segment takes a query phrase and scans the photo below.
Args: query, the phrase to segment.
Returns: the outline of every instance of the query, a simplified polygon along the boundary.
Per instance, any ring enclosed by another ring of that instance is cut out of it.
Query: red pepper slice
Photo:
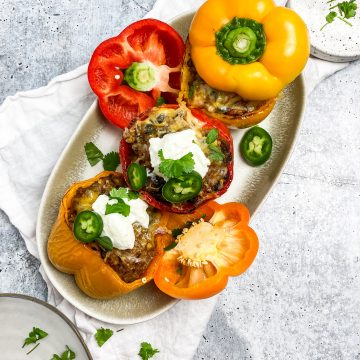
[[[127,127],[133,118],[148,109],[154,106],[157,98],[163,96],[168,102],[175,102],[177,93],[180,86],[180,72],[185,49],[184,42],[178,33],[170,26],[163,22],[153,19],[144,19],[131,24],[117,36],[106,40],[97,47],[93,54],[88,67],[88,79],[92,89],[98,97],[101,110],[107,119],[118,127],[123,128]],[[135,90],[123,82],[126,69],[130,68],[135,63],[149,63],[156,74],[156,80],[154,86],[148,91],[143,92]]]
[[[172,204],[168,202],[157,199],[151,194],[144,189],[139,191],[142,196],[142,199],[152,206],[158,209],[176,213],[189,213],[194,211],[200,205],[212,199],[218,198],[226,192],[232,182],[233,176],[233,159],[234,155],[233,148],[233,141],[229,129],[222,123],[208,116],[199,109],[191,108],[192,114],[199,120],[204,123],[203,128],[205,130],[217,129],[219,133],[219,138],[223,139],[228,145],[231,156],[231,160],[227,164],[228,178],[221,190],[213,193],[209,193],[199,201],[195,203],[189,202]],[[122,170],[125,180],[129,185],[129,181],[126,175],[128,167],[132,164],[130,159],[132,152],[131,146],[123,138],[120,143],[120,147],[119,151]],[[135,121],[142,121],[148,118],[150,110],[148,110],[140,115]],[[160,107],[162,107],[177,109],[178,105],[167,104]]]

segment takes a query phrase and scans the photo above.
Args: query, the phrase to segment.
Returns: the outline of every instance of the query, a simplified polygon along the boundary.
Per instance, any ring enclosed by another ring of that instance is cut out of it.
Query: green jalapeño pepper
[[[88,211],[83,211],[78,214],[75,220],[74,225],[74,234],[77,239],[82,242],[87,243],[91,242],[97,239],[100,235],[103,229],[103,222],[99,214],[86,210]]]
[[[134,162],[128,167],[127,172],[127,177],[132,189],[137,191],[143,188],[146,182],[147,176],[146,170],[145,167],[139,164]]]
[[[240,143],[240,152],[242,156],[247,163],[252,166],[258,166],[264,164],[270,157],[272,150],[272,139],[270,135],[267,131],[262,128],[255,126],[246,132],[242,139]]]
[[[172,203],[180,203],[191,199],[197,196],[201,190],[202,186],[202,177],[196,172],[194,171],[188,174],[185,174],[177,178],[172,178],[163,186],[162,190],[162,194],[164,198],[168,201]]]

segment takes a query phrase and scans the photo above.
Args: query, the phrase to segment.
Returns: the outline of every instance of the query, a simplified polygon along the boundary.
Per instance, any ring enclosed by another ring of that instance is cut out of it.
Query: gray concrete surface
[[[360,142],[360,63],[358,62],[325,81],[309,97],[306,114],[297,147],[278,184],[254,220],[252,225],[258,232],[261,243],[260,252],[252,268],[242,277],[231,280],[228,287],[220,296],[217,305],[202,339],[194,359],[232,359],[236,360],[255,359],[317,359],[360,359],[360,240]],[[150,9],[154,1],[101,1],[37,0],[0,0],[0,102],[7,96],[19,91],[44,85],[55,75],[68,71],[88,60],[94,47],[103,39],[118,32],[126,24],[140,17]],[[4,213],[0,213],[0,292],[20,292],[46,299],[46,287],[37,270],[40,262],[27,253],[23,240]]]

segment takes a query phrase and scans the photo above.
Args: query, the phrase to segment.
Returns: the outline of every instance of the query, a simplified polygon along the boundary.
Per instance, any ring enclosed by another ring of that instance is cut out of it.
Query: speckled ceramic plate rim
[[[331,48],[327,48],[325,44],[318,42],[315,45],[312,41],[311,46],[311,54],[315,57],[320,59],[332,62],[340,62],[338,63],[354,61],[360,58],[360,53],[356,52],[349,55],[344,50],[338,50],[339,54]],[[300,0],[288,0],[287,6],[297,12],[299,12],[297,6]],[[318,18],[323,20],[318,24],[320,25],[324,24],[325,19],[325,13],[324,16]],[[310,31],[309,23],[307,25]]]
[[[33,302],[43,306],[57,315],[63,320],[64,320],[71,329],[73,331],[83,347],[83,348],[87,355],[89,360],[93,360],[93,358],[90,353],[79,331],[73,323],[61,312],[56,308],[48,303],[36,298],[26,295],[22,294],[10,293],[0,293],[0,298],[10,298],[8,299],[15,298]]]
[[[156,311],[154,311],[145,316],[137,317],[131,320],[127,319],[120,320],[116,317],[104,316],[96,312],[90,310],[84,306],[75,298],[71,298],[66,295],[61,287],[57,285],[57,281],[53,273],[54,267],[50,271],[47,266],[48,259],[46,251],[43,251],[43,244],[47,242],[47,238],[39,239],[38,237],[41,232],[43,215],[46,210],[47,202],[46,200],[52,188],[55,175],[62,162],[65,160],[68,148],[72,146],[75,142],[78,134],[87,124],[87,120],[94,112],[98,111],[98,104],[96,99],[80,122],[71,138],[61,154],[56,164],[51,173],[46,185],[40,205],[39,209],[36,229],[37,245],[41,262],[44,268],[46,274],[53,285],[63,297],[67,300],[74,306],[85,313],[97,319],[110,323],[127,325],[138,323],[149,320],[165,312],[174,306],[180,300],[174,299],[165,306]],[[283,160],[276,175],[273,180],[266,194],[258,204],[256,208],[252,211],[251,217],[253,218],[258,210],[267,199],[282,173],[282,170],[289,159],[294,149],[302,123],[305,106],[305,88],[304,79],[301,74],[297,79],[302,90],[302,94],[298,98],[299,114],[291,144],[289,148],[286,156]],[[195,14],[193,11],[182,13],[168,21],[170,25]]]

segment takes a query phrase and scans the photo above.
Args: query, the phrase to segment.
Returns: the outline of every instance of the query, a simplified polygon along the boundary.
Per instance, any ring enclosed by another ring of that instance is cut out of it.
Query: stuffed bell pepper
[[[180,99],[185,100],[189,106],[201,108],[211,116],[219,119],[231,127],[243,128],[257,124],[267,116],[274,107],[275,99],[283,88],[298,76],[306,64],[310,50],[309,39],[306,26],[302,19],[292,10],[282,7],[276,7],[272,0],[208,0],[198,10],[192,22],[189,33],[189,43],[182,71],[182,88]]]
[[[161,229],[161,223],[166,220],[167,215],[161,213],[141,200],[138,193],[128,189],[122,175],[114,172],[104,172],[91,179],[76,184],[70,187],[62,200],[58,216],[48,240],[48,255],[51,262],[58,270],[75,276],[75,280],[80,289],[90,297],[98,299],[109,299],[130,292],[152,280],[157,264],[163,253],[164,244]]]
[[[133,121],[132,125],[124,131],[120,146],[120,156],[123,172],[128,184],[132,189],[140,191],[142,198],[155,208],[180,213],[189,213],[208,200],[218,197],[226,192],[232,180],[233,174],[233,148],[232,139],[227,127],[196,109],[191,110],[183,106],[168,105],[158,108],[153,108]]]

